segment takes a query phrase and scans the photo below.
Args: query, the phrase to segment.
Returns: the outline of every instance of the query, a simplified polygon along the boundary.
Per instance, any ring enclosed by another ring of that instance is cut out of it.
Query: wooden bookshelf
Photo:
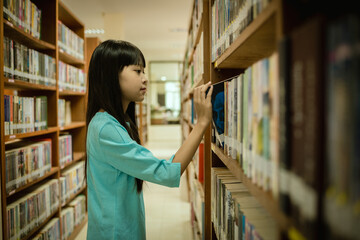
[[[59,73],[56,72],[56,86],[50,86],[31,83],[18,79],[4,76],[4,36],[29,48],[54,58],[55,62],[56,71],[58,71],[58,62],[60,61],[84,71],[85,71],[86,52],[85,54],[86,45],[85,41],[84,24],[59,0],[40,1],[34,0],[35,5],[41,10],[42,17],[40,31],[40,40],[21,28],[4,18],[4,12],[0,10],[0,44],[1,48],[0,55],[0,100],[0,133],[1,143],[0,147],[1,171],[1,209],[2,239],[8,239],[7,232],[7,208],[8,204],[17,200],[23,193],[34,185],[50,179],[59,179],[63,169],[59,165],[59,138],[60,134],[66,131],[72,135],[73,143],[73,162],[64,166],[65,168],[85,158],[85,148],[86,126],[85,120],[86,110],[86,92],[79,92],[59,89]],[[51,138],[52,142],[51,148],[52,152],[51,166],[51,170],[42,176],[6,194],[5,152],[10,144],[23,140],[38,140],[36,139]],[[5,129],[4,124],[5,120],[4,113],[5,109],[4,96],[14,94],[26,97],[40,96],[44,95],[47,96],[47,112],[48,128],[44,130],[18,134],[5,135]],[[58,22],[59,20],[79,37],[84,40],[84,59],[79,59],[61,50],[58,41]],[[62,98],[71,101],[71,107],[72,123],[66,126],[60,127],[58,124],[58,99]],[[50,216],[42,223],[31,231],[24,239],[29,239],[35,236],[39,231],[43,227],[55,216],[60,216],[62,207],[60,205],[58,210]],[[87,221],[87,216],[82,223],[76,227],[71,236],[73,240]],[[83,186],[77,193],[73,195],[69,201],[74,198],[80,193],[86,194],[86,186]],[[0,5],[4,6],[4,1],[0,0]]]
[[[191,118],[191,110],[189,114],[189,102],[193,97],[191,93],[195,87],[210,80],[213,84],[234,78],[259,62],[274,55],[277,57],[276,71],[278,71],[275,82],[279,84],[275,98],[279,98],[284,96],[283,90],[280,85],[294,77],[294,59],[290,58],[287,54],[293,54],[294,49],[290,49],[294,43],[294,34],[303,29],[304,25],[311,23],[318,23],[316,19],[322,19],[323,23],[330,24],[338,20],[350,13],[359,18],[359,14],[352,9],[354,6],[348,2],[340,5],[332,3],[326,9],[321,5],[308,2],[298,2],[278,0],[266,1],[262,1],[258,4],[266,3],[265,7],[259,5],[254,7],[252,11],[261,10],[260,12],[253,13],[251,22],[244,18],[242,23],[234,21],[231,24],[238,23],[239,25],[236,31],[237,36],[227,41],[222,42],[222,37],[216,35],[222,31],[213,33],[212,22],[212,11],[216,11],[212,7],[216,0],[203,1],[203,11],[201,20],[199,26],[198,32],[193,33],[193,18],[190,18],[188,38],[192,46],[187,46],[184,59],[184,67],[182,75],[182,90],[181,101],[182,107],[181,122],[183,131],[182,136],[184,140],[192,129],[192,125],[189,121]],[[313,141],[321,147],[310,154],[316,155],[321,152],[318,157],[312,157],[315,163],[311,163],[316,172],[316,183],[301,183],[300,192],[304,191],[305,193],[314,192],[317,199],[311,202],[310,200],[301,198],[302,203],[297,203],[299,196],[292,195],[295,191],[290,189],[291,193],[285,193],[286,197],[293,198],[295,203],[290,203],[291,210],[286,210],[281,194],[283,194],[280,189],[284,187],[284,183],[277,182],[278,192],[273,193],[271,189],[266,190],[258,183],[253,183],[256,181],[248,176],[240,162],[231,158],[220,148],[211,142],[211,133],[212,125],[206,132],[204,138],[204,150],[205,148],[204,171],[205,217],[204,221],[205,229],[203,239],[217,239],[211,217],[211,172],[211,167],[224,167],[230,171],[234,177],[241,181],[246,187],[252,196],[256,198],[263,207],[275,221],[278,227],[279,236],[283,239],[342,239],[344,233],[336,232],[336,220],[326,220],[324,216],[324,211],[330,211],[331,218],[338,218],[329,210],[324,207],[331,188],[326,189],[325,183],[323,183],[327,173],[326,164],[330,160],[323,156],[324,152],[323,145],[328,139],[322,135],[322,128],[319,124],[315,131],[322,137],[313,137]],[[306,81],[325,81],[325,74],[321,75],[322,71],[327,72],[322,68],[326,63],[326,59],[331,57],[325,55],[325,49],[330,50],[326,46],[329,42],[313,43],[324,34],[325,38],[330,36],[323,33],[318,33],[326,29],[318,27],[318,32],[312,31],[313,41],[309,40],[313,47],[314,53],[302,53],[308,51],[304,46],[297,53],[304,58],[311,58],[317,62],[313,65],[320,74],[315,76],[318,78]],[[192,73],[191,65],[194,60],[194,53],[196,45],[199,41],[200,33],[203,33],[204,40],[204,73],[201,81],[193,84],[186,84]],[[288,128],[288,131],[295,131],[289,126],[285,125],[287,120],[281,120],[277,119],[278,123],[275,124],[277,133],[277,150],[278,158],[275,167],[280,171],[284,170],[283,164],[293,160],[294,156],[279,157],[285,151],[278,146],[284,143],[281,137],[285,137],[283,131],[276,128]],[[316,101],[323,101],[329,103],[329,99],[322,99],[326,92],[329,87],[326,82],[323,86],[315,88],[317,92],[309,92],[308,89],[304,90],[304,95],[314,94],[311,96],[322,100],[309,99],[311,97],[299,96],[305,101]],[[291,100],[284,97],[282,103],[278,103],[277,107],[273,107],[270,111],[278,111],[279,115],[282,114],[289,118],[293,117],[291,112],[295,107],[289,103]],[[300,166],[292,166],[292,169],[287,169],[283,172],[297,175],[295,176],[286,176],[286,179],[290,179],[298,185],[297,178],[301,178],[300,182],[312,181],[305,179],[308,173],[300,173],[304,170],[295,169]],[[212,39],[219,37],[217,44],[216,54],[213,52]],[[322,126],[328,124],[330,120],[324,120],[314,117],[311,121],[322,121]],[[310,207],[316,210],[311,213],[313,218],[304,216],[310,212],[306,212]],[[225,26],[225,29],[220,29],[226,34],[233,26]],[[332,231],[327,232],[326,224],[332,225]],[[345,208],[337,206],[339,215]],[[218,19],[227,20],[224,16],[219,13]],[[286,114],[280,111],[286,105]],[[194,2],[191,17],[196,9]],[[359,22],[352,19],[354,27]],[[355,223],[350,222],[349,217],[347,222],[355,227]],[[328,207],[336,208],[332,204],[336,205],[335,203],[331,203]],[[224,7],[225,2],[221,1],[220,7]],[[340,199],[333,196],[333,202]],[[291,95],[294,99],[294,93],[285,93]],[[284,86],[287,90],[292,89],[288,86]],[[285,143],[286,147],[290,148],[289,143]],[[255,161],[250,156],[248,161]],[[332,94],[335,94],[335,90],[331,88]],[[281,173],[276,177],[282,179]],[[307,169],[307,165],[303,162],[304,168]],[[329,112],[336,106],[331,106]],[[354,234],[348,229],[348,234]],[[350,44],[349,49],[355,47]],[[303,33],[302,37],[309,36]],[[314,74],[311,70],[305,74],[309,73]],[[283,57],[288,57],[282,62]],[[327,235],[331,236],[336,238],[329,238]],[[320,138],[321,144],[317,142]],[[348,29],[353,29],[347,25]],[[350,22],[349,17],[346,21]],[[303,195],[310,196],[308,193]],[[230,19],[229,25],[233,19]],[[327,133],[331,130],[327,129]],[[267,236],[263,236],[265,240]],[[223,22],[220,24],[227,24]],[[341,32],[338,28],[337,31]]]
[[[202,1],[193,1],[192,10],[189,26],[187,46],[184,61],[181,83],[181,103],[182,107],[181,114],[181,124],[186,126],[186,131],[183,130],[182,139],[186,139],[189,134],[192,130],[194,126],[189,120],[191,118],[187,116],[185,118],[184,112],[188,107],[193,97],[193,92],[196,87],[206,83],[210,80],[209,70],[210,64],[210,52],[207,50],[210,49],[209,20],[209,0],[204,0]],[[199,225],[197,229],[203,229],[201,239],[211,239],[211,222],[206,220],[211,218],[210,194],[210,182],[204,181],[204,185],[200,183],[197,178],[196,171],[194,173],[188,169],[186,172],[188,179],[195,179],[196,183],[189,183],[196,187],[196,191],[202,194],[204,201],[204,210],[203,223],[198,215],[199,209],[191,209],[192,215],[195,215],[196,220],[193,224]],[[209,160],[210,154],[210,139],[211,133],[209,128],[205,133],[203,141],[204,141],[204,165],[199,167],[204,169],[204,178],[205,180],[211,168]],[[202,46],[203,50],[200,62],[195,62],[194,55],[198,46]],[[192,64],[199,64],[203,68],[202,72],[192,74]],[[197,76],[197,79],[192,79],[193,76]],[[188,175],[190,174],[195,174],[194,177]],[[195,206],[193,202],[191,202],[192,206]]]
[[[232,17],[231,9],[224,9],[229,10],[230,16],[223,9],[227,3],[220,0],[219,10],[212,7],[217,0],[203,1],[203,9],[199,32],[193,33],[192,17],[189,26],[189,41],[193,45],[186,48],[182,78],[182,118],[183,140],[187,137],[192,128],[188,109],[194,87],[209,80],[213,84],[233,79],[258,63],[275,59],[274,69],[262,70],[270,80],[270,75],[277,72],[272,81],[274,89],[267,90],[272,102],[265,106],[269,112],[269,128],[276,134],[275,139],[268,136],[269,146],[272,140],[270,159],[260,156],[256,149],[258,142],[253,141],[251,146],[240,146],[240,160],[233,159],[214,143],[211,143],[211,132],[213,125],[206,131],[204,139],[204,158],[205,230],[203,239],[217,239],[214,226],[211,220],[211,167],[224,167],[231,172],[234,177],[243,183],[251,195],[255,198],[277,224],[279,239],[344,239],[357,239],[358,232],[338,226],[338,217],[335,213],[340,214],[356,205],[357,200],[350,200],[341,207],[338,201],[343,195],[334,191],[340,179],[329,179],[334,173],[341,175],[344,171],[333,168],[343,167],[349,163],[340,162],[328,156],[329,152],[343,156],[340,150],[327,149],[329,143],[335,145],[349,137],[353,133],[349,129],[347,134],[334,138],[328,137],[343,128],[334,126],[334,122],[342,121],[340,116],[334,114],[335,101],[358,99],[358,96],[334,96],[340,87],[332,85],[338,79],[351,81],[348,72],[337,72],[338,67],[345,65],[345,60],[333,60],[334,53],[346,45],[355,51],[356,46],[349,42],[359,41],[356,27],[359,23],[359,13],[353,10],[355,6],[349,2],[340,5],[331,2],[327,7],[313,2],[275,0],[257,2],[261,5],[252,7],[251,22],[249,18],[235,19],[226,19]],[[192,73],[191,65],[201,30],[204,38],[204,70],[203,81],[193,85],[185,83]],[[255,169],[254,164],[261,164],[265,168],[270,164],[276,176],[269,177],[271,184],[257,181],[256,170],[262,174],[269,174],[264,170]],[[304,132],[308,130],[306,137],[312,143],[304,142],[304,147],[298,142],[294,144],[289,141],[299,141],[300,129]],[[356,226],[358,218],[354,213],[343,219],[348,226]],[[350,189],[360,183],[355,173],[346,187]],[[295,116],[300,113],[304,121],[294,129]],[[213,19],[229,20],[228,24],[223,22],[212,25]],[[358,61],[349,56],[346,60],[346,64]],[[262,100],[248,99],[250,106]],[[307,104],[304,110],[299,110],[299,103]],[[253,134],[260,134],[252,128],[247,130]],[[247,164],[251,162],[253,169],[249,172]],[[327,108],[328,113],[333,113],[326,116],[322,109]],[[222,11],[219,15],[211,16],[217,10]],[[353,69],[353,73],[358,80],[358,71]],[[311,132],[308,128],[311,124],[316,127]],[[249,79],[260,78],[254,74]],[[355,111],[354,106],[349,106],[350,111]],[[192,16],[196,8],[194,3],[192,10]],[[348,90],[349,95],[354,94],[353,90]],[[323,130],[329,124],[333,127]],[[305,68],[297,72],[299,66]],[[333,35],[329,35],[330,26]],[[354,194],[355,189],[348,191]],[[212,40],[217,43],[212,46]]]

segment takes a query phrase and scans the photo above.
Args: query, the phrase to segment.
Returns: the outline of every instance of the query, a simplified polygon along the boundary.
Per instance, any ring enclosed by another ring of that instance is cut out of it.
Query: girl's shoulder
[[[118,129],[118,131],[123,133],[127,133],[127,130],[118,122],[116,118],[113,117],[113,116],[106,112],[97,112],[91,120],[89,125],[89,129],[92,129],[96,131],[97,132],[101,132],[106,125],[107,127],[111,126],[111,129],[116,128],[114,129]]]

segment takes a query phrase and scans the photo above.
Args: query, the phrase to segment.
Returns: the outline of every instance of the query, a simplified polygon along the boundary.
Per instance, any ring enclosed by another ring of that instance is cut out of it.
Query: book
[[[324,21],[322,17],[314,17],[307,20],[293,31],[291,35],[291,105],[291,163],[292,175],[290,193],[292,210],[291,215],[294,222],[306,238],[313,239],[323,238],[319,235],[320,223],[321,196],[323,182],[323,178],[318,178],[323,168],[323,163],[324,115],[324,96],[323,92],[324,80],[323,50],[324,35],[323,31],[324,27]]]
[[[224,123],[225,125],[224,118],[224,114],[225,109],[224,108],[225,104],[224,83],[225,82],[219,82],[221,83],[213,84],[213,90],[211,99],[212,105],[212,123],[214,131],[214,135],[213,142],[218,146],[223,149],[224,149]]]

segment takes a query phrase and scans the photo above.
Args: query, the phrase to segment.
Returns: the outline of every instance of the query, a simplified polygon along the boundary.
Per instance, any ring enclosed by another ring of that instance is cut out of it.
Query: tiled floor
[[[144,196],[146,216],[146,220],[147,240],[161,240],[165,239],[180,240],[192,240],[192,232],[190,220],[190,204],[188,201],[188,194],[186,176],[184,175],[181,177],[180,188],[169,188],[147,182],[144,185]],[[149,128],[150,136],[147,147],[158,158],[168,159],[177,151],[180,145],[180,129],[176,126],[159,126]],[[86,231],[87,227],[86,225],[75,240],[82,240],[86,239]]]

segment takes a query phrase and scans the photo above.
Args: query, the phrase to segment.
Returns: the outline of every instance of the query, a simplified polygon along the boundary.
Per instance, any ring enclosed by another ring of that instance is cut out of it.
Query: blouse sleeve
[[[100,131],[99,134],[99,144],[104,157],[102,160],[105,161],[115,168],[129,175],[146,181],[155,183],[170,187],[178,187],[180,182],[181,168],[181,163],[172,163],[174,156],[174,154],[169,161],[156,158],[149,150],[139,144],[135,141],[131,139],[127,132],[124,128],[116,126],[110,123],[106,123]]]

